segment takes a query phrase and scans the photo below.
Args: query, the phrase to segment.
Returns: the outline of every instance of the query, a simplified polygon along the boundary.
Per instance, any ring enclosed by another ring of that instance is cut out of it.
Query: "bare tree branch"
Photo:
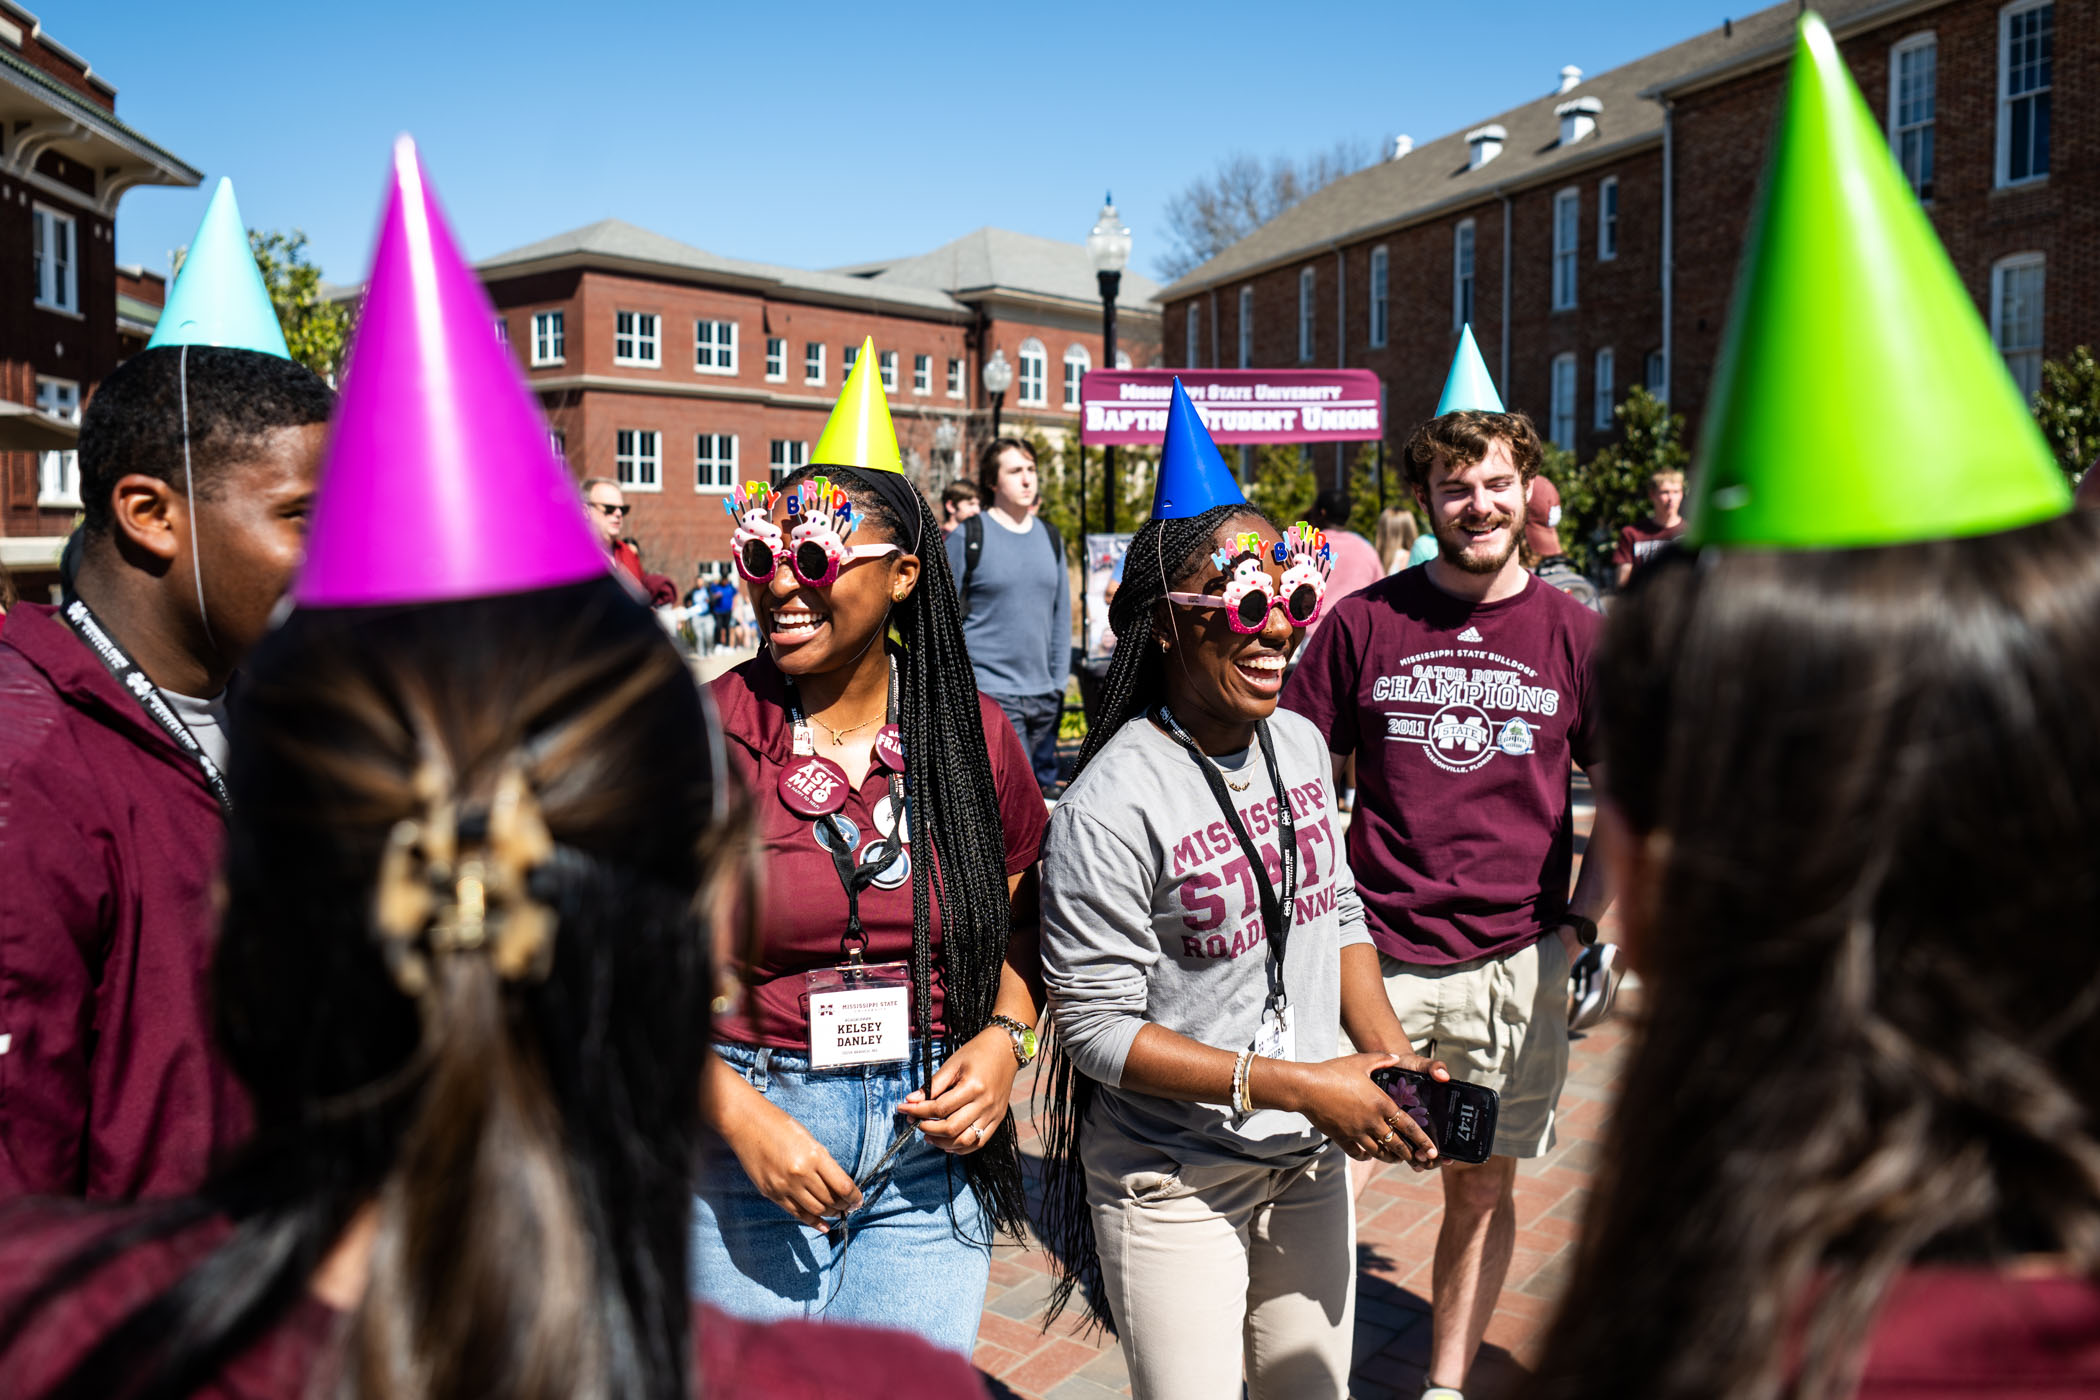
[[[1362,141],[1341,141],[1329,149],[1296,161],[1279,156],[1267,162],[1240,152],[1225,158],[1210,174],[1198,177],[1171,198],[1165,209],[1170,246],[1155,262],[1162,279],[1170,282],[1198,267],[1322,187],[1371,163],[1372,150]]]

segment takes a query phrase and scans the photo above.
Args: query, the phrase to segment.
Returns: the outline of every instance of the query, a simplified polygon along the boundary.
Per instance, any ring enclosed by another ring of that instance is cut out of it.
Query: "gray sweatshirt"
[[[981,513],[983,549],[965,601],[964,634],[979,690],[994,696],[1023,697],[1064,693],[1069,677],[1072,640],[1069,576],[1040,519],[1031,517],[1024,533],[1004,527],[988,510]],[[966,567],[966,529],[959,527],[947,536],[945,548],[957,588],[962,589]]]
[[[1253,1044],[1267,992],[1267,950],[1256,885],[1244,856],[1194,758],[1147,718],[1129,721],[1070,786],[1051,817],[1042,866],[1043,962],[1055,1033],[1076,1067],[1102,1086],[1093,1109],[1130,1137],[1159,1147],[1183,1164],[1302,1160],[1325,1142],[1302,1115],[1270,1110],[1240,1118],[1221,1105],[1172,1101],[1120,1087],[1126,1058],[1139,1030],[1148,1022],[1235,1054]],[[1284,968],[1298,1062],[1318,1062],[1338,1053],[1340,948],[1370,941],[1333,808],[1329,752],[1320,734],[1301,716],[1281,709],[1267,722],[1297,825],[1301,875]],[[1217,759],[1246,828],[1281,890],[1272,791],[1258,745]]]

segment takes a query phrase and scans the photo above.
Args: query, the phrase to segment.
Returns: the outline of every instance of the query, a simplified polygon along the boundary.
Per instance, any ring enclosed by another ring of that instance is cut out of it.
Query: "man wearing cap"
[[[298,564],[333,391],[289,358],[227,184],[219,186],[149,348],[105,378],[87,407],[79,442],[85,520],[65,605],[17,607],[0,645],[0,919],[0,1197],[30,1194],[119,1199],[187,1193],[249,1130],[247,1099],[214,1050],[208,978],[215,917],[211,886],[221,846],[227,691],[237,666],[263,633]]]
[[[1540,579],[1594,610],[1601,610],[1601,598],[1595,586],[1569,564],[1562,550],[1558,530],[1562,512],[1561,497],[1553,482],[1541,472],[1532,479],[1528,494],[1524,546],[1525,562]]]
[[[1392,1004],[1410,1041],[1450,1066],[1453,1077],[1496,1089],[1501,1103],[1491,1156],[1485,1164],[1443,1166],[1445,1208],[1434,1256],[1432,1334],[1425,1395],[1450,1400],[1464,1383],[1512,1259],[1516,1222],[1513,1188],[1516,1163],[1553,1148],[1555,1110],[1567,1067],[1567,982],[1576,951],[1593,940],[1606,904],[1602,862],[1587,860],[1571,894],[1573,765],[1597,775],[1598,723],[1590,688],[1590,657],[1601,622],[1597,614],[1528,573],[1519,556],[1530,488],[1543,454],[1528,416],[1506,412],[1466,331],[1436,417],[1416,427],[1403,452],[1403,469],[1437,539],[1438,555],[1335,604],[1284,689],[1282,701],[1325,733],[1337,773],[1354,756],[1358,794],[1347,849]]]

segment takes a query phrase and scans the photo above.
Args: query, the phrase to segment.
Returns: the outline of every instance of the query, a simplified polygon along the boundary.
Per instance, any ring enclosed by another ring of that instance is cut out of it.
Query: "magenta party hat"
[[[536,590],[606,574],[608,557],[587,520],[580,492],[551,447],[549,430],[522,375],[492,328],[495,313],[479,281],[463,260],[426,180],[413,141],[404,135],[394,147],[393,179],[321,475],[305,558],[293,595],[300,607],[350,607],[464,599]]]

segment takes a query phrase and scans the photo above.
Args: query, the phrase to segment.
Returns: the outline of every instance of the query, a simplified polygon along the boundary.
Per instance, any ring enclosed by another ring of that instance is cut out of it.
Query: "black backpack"
[[[981,513],[967,517],[962,526],[965,536],[965,565],[963,575],[958,585],[962,610],[967,614],[971,584],[983,551],[984,537],[984,524]],[[1048,519],[1038,516],[1045,529],[1048,542],[1060,567],[1065,565],[1065,551],[1060,532]]]

